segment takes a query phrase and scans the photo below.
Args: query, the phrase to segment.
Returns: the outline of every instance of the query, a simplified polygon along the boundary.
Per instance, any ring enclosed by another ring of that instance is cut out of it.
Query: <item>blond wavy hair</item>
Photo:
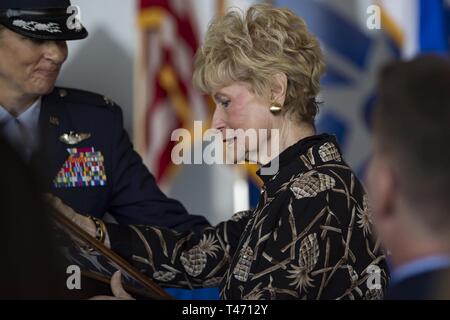
[[[308,30],[304,20],[294,14],[291,10],[283,8],[275,8],[268,5],[254,5],[249,8],[245,14],[234,8],[222,17],[217,17],[210,23],[203,46],[197,51],[194,68],[194,84],[202,91],[209,93],[238,81],[249,83],[254,94],[263,95],[273,85],[274,75],[278,73],[284,73],[287,77],[286,97],[283,112],[296,116],[296,120],[314,124],[314,120],[318,110],[315,98],[318,94],[320,89],[320,78],[324,71],[325,67],[323,56],[318,40]]]

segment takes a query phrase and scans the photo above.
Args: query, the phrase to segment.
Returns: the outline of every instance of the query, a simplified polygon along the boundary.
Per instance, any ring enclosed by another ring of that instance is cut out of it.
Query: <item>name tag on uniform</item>
[[[61,168],[53,182],[56,188],[88,187],[101,186],[105,186],[107,181],[106,172],[104,166],[104,157],[100,151],[95,151],[94,147],[88,148],[69,148],[67,150],[70,155]]]

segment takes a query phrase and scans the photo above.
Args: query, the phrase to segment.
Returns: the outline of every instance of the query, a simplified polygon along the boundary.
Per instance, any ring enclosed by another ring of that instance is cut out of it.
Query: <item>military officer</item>
[[[157,186],[154,178],[143,164],[141,159],[135,151],[123,126],[121,109],[110,100],[98,94],[72,89],[54,87],[58,74],[69,52],[65,41],[87,38],[88,32],[81,24],[73,23],[73,16],[66,10],[71,4],[69,0],[1,0],[0,8],[0,132],[21,153],[23,158],[36,166],[37,170],[45,179],[48,190],[77,212],[100,218],[108,212],[120,223],[158,225],[182,231],[205,227],[209,224],[205,218],[188,214],[185,208],[177,201],[166,197]]]

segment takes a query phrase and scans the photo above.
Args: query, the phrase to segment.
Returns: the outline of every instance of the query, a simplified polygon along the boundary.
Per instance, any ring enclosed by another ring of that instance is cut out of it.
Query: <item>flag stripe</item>
[[[146,148],[144,162],[152,171],[158,183],[166,184],[170,178],[172,171],[171,151],[175,144],[170,138],[172,131],[178,128],[185,128],[192,131],[193,120],[207,120],[211,113],[206,99],[191,86],[194,54],[198,46],[198,42],[194,25],[190,12],[191,8],[189,0],[141,0],[139,22],[142,29],[146,36],[146,41],[144,61],[147,67],[148,97],[143,134]]]

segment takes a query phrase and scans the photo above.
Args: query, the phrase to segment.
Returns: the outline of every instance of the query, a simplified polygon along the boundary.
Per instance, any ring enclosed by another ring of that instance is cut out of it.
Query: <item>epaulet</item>
[[[107,107],[114,106],[115,102],[111,99],[109,97],[98,94],[91,92],[82,90],[67,88],[63,88],[57,87],[53,92],[59,99],[63,99],[69,102],[82,104],[87,105]]]

